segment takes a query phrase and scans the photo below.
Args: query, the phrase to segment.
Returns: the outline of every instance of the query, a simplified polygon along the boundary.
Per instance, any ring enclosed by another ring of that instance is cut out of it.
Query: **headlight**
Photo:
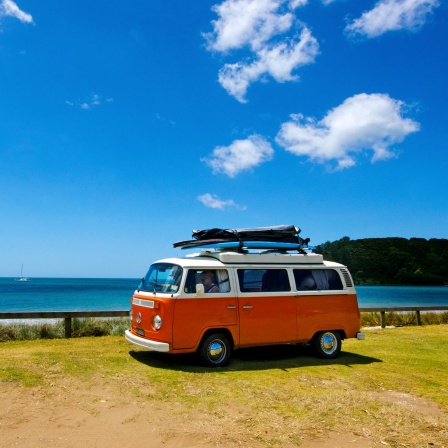
[[[153,326],[155,330],[159,330],[161,328],[162,324],[162,319],[159,315],[155,315],[153,318]]]

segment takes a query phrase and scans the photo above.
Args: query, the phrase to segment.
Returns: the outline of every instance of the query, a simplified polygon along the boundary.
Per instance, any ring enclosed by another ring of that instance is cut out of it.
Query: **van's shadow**
[[[155,352],[141,351],[129,351],[130,355],[137,361],[152,367],[189,372],[209,372],[242,371],[298,368],[302,367],[328,365],[343,365],[349,367],[353,365],[369,364],[378,362],[382,362],[382,360],[345,351],[342,351],[338,358],[331,360],[320,359],[314,356],[309,346],[280,345],[276,346],[255,347],[240,349],[234,352],[230,362],[226,367],[218,368],[209,368],[202,365],[195,354],[179,354],[175,355]]]

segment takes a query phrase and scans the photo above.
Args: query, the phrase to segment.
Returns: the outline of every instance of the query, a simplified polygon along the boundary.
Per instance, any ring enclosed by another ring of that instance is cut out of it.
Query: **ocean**
[[[0,278],[0,312],[64,311],[91,311],[114,310],[129,310],[131,296],[139,283],[139,279],[92,279],[32,278],[27,282],[18,282],[11,278]],[[448,287],[367,286],[357,286],[358,301],[360,307],[403,306],[448,306]]]
[[[139,279],[102,279],[90,278],[84,279],[66,278],[32,278],[27,282],[18,282],[11,278],[0,278],[0,312],[62,311],[83,311],[126,310],[130,309],[130,299],[134,291],[139,284]]]

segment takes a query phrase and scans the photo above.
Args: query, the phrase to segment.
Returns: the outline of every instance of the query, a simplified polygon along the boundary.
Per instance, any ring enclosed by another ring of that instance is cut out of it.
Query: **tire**
[[[221,333],[214,333],[206,336],[205,337],[202,342],[199,349],[199,356],[203,364],[209,367],[221,367],[226,365],[230,360],[232,349],[228,337]]]
[[[335,331],[324,331],[316,334],[312,341],[312,345],[316,353],[320,358],[329,359],[333,359],[339,356],[342,346],[341,338],[339,332]]]

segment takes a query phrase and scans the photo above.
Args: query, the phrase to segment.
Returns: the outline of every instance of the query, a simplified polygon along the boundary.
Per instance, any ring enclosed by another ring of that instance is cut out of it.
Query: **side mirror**
[[[200,296],[204,294],[204,285],[201,283],[197,284],[196,285],[196,295],[199,296]]]

